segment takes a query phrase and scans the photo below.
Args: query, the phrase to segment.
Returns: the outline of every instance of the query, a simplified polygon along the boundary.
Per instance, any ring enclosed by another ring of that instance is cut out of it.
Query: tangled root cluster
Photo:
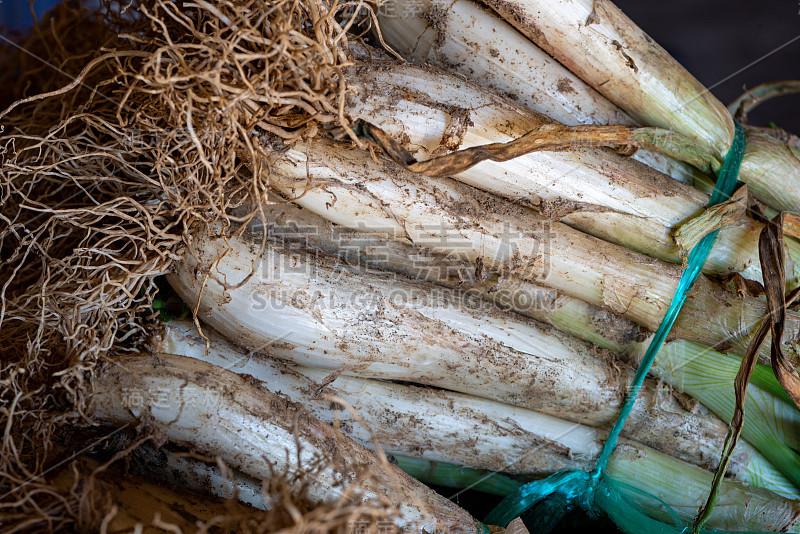
[[[33,482],[53,461],[52,430],[62,423],[82,418],[94,366],[100,359],[142,347],[153,313],[150,307],[155,289],[153,278],[166,272],[180,255],[190,230],[213,223],[233,224],[247,220],[264,200],[269,183],[259,167],[265,137],[280,146],[317,135],[320,128],[350,129],[343,115],[345,81],[340,71],[349,64],[346,35],[335,16],[349,5],[333,0],[133,0],[130,5],[112,0],[103,0],[100,8],[87,9],[77,0],[67,0],[28,34],[2,50],[0,85],[0,207],[0,350],[2,354],[0,409],[5,422],[0,472],[0,515],[12,509],[40,513],[46,499]]]
[[[141,476],[139,450],[129,456],[135,466],[126,469],[119,454],[102,465],[96,456],[80,456],[51,475],[49,486],[41,485],[37,491],[48,496],[37,515],[23,509],[3,515],[4,526],[15,532],[43,531],[100,533],[121,532],[172,532],[182,534],[233,533],[242,534],[293,533],[303,532],[318,534],[351,534],[355,531],[372,534],[397,532],[392,526],[397,518],[397,507],[378,499],[367,499],[358,491],[358,485],[349,485],[335,501],[321,504],[309,499],[307,482],[328,465],[322,458],[302,473],[289,474],[277,472],[262,484],[262,500],[273,505],[264,510],[240,504],[235,500],[198,494],[170,485],[159,472]],[[228,476],[230,496],[238,490],[236,479],[223,463],[220,468],[212,464],[208,467]]]

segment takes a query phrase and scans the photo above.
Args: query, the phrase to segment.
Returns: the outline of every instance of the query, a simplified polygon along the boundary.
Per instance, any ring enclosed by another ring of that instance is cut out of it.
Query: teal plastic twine
[[[562,471],[542,480],[526,484],[504,499],[484,520],[485,524],[505,526],[516,517],[522,516],[537,504],[537,515],[529,514],[523,518],[532,532],[548,532],[569,509],[577,505],[590,512],[601,509],[625,532],[650,532],[673,533],[682,532],[688,528],[681,525],[676,513],[656,497],[638,492],[637,500],[647,499],[651,500],[650,510],[657,509],[662,517],[668,517],[672,525],[654,519],[621,493],[637,493],[633,489],[607,479],[604,474],[610,456],[616,446],[620,433],[638,397],[641,386],[651,367],[655,357],[672,327],[692,287],[700,273],[719,231],[715,230],[706,235],[691,251],[671,304],[650,343],[640,364],[617,419],[608,436],[593,471]],[[746,138],[744,130],[735,120],[735,132],[733,141],[719,174],[708,206],[713,206],[729,199],[736,188],[738,174],[745,150]],[[705,528],[702,532],[720,532]]]

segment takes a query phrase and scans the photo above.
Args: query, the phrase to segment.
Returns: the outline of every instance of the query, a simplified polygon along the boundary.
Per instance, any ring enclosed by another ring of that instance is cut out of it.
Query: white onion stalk
[[[604,432],[547,415],[485,399],[453,392],[344,375],[332,374],[330,370],[288,364],[234,345],[207,326],[203,325],[203,334],[210,342],[209,347],[191,322],[173,320],[165,325],[154,346],[156,351],[195,358],[236,373],[249,375],[264,383],[271,391],[305,407],[320,420],[332,424],[338,418],[342,432],[370,449],[376,442],[389,454],[412,455],[427,459],[522,475],[546,476],[562,469],[589,469],[601,449]],[[742,480],[748,481],[746,474],[750,464],[749,449],[737,450],[737,464],[732,471]],[[347,401],[364,425],[355,421],[350,413],[331,401],[329,395]],[[713,438],[703,445],[701,436],[696,445],[712,454],[721,443]]]
[[[570,125],[587,124],[614,124],[635,125],[633,119],[575,75],[549,56],[490,9],[469,0],[423,0],[410,4],[401,0],[390,0],[382,3],[377,11],[381,35],[386,43],[407,60],[420,64],[427,63],[445,70],[457,72],[481,84],[561,123]]]
[[[333,263],[301,252],[293,254],[269,245],[257,256],[259,239],[224,238],[196,235],[188,254],[168,279],[179,295],[197,311],[198,316],[228,338],[245,347],[306,366],[340,370],[347,374],[375,378],[405,380],[483,397],[594,426],[610,425],[615,418],[634,371],[628,366],[617,367],[612,354],[528,320],[503,312],[475,297],[467,301],[463,293]],[[715,452],[697,447],[697,434],[720,437],[725,434],[723,423],[658,402],[658,384],[647,380],[625,431],[626,437],[703,466]]]
[[[641,123],[670,129],[697,140],[715,152],[721,161],[730,146],[733,136],[733,121],[725,106],[684,68],[608,0],[482,0],[549,54]],[[750,132],[746,154],[742,163],[740,177],[755,195],[771,206],[780,210],[793,211],[800,207],[800,151],[767,136]]]
[[[162,464],[155,469],[136,462],[131,466],[132,470],[150,478],[198,493],[229,499],[235,498],[241,502],[262,510],[274,508],[274,504],[271,498],[267,501],[264,497],[262,483],[240,472],[226,467],[225,472],[216,464],[194,458],[183,453],[161,449]],[[393,454],[388,457],[389,461],[414,478],[428,485],[437,485],[454,488],[464,488],[468,486],[472,489],[502,496],[508,495],[524,483],[501,473],[459,465]]]
[[[662,262],[584,234],[560,223],[554,223],[526,208],[447,179],[429,179],[406,172],[394,165],[374,161],[363,151],[349,151],[329,142],[317,141],[312,144],[298,144],[273,165],[272,186],[300,205],[340,225],[355,229],[369,229],[387,232],[405,241],[444,254],[454,255],[475,262],[483,270],[515,275],[526,280],[547,285],[566,294],[619,313],[652,330],[656,329],[675,291],[681,271],[679,266]],[[711,346],[729,345],[744,353],[747,337],[766,311],[764,302],[756,298],[739,297],[733,290],[700,277],[673,328],[673,336]],[[800,318],[796,313],[788,312],[785,339],[791,339],[800,329]],[[762,354],[768,360],[768,349],[762,349]]]
[[[703,212],[708,203],[708,196],[690,186],[676,182],[646,166],[608,151],[582,150],[534,152],[505,162],[485,161],[453,177],[465,183],[510,199],[529,203],[544,215],[600,238],[666,261],[681,262],[679,250],[673,239],[674,232],[680,225]],[[375,124],[400,141],[421,161],[446,149],[462,148],[512,140],[549,121],[545,117],[451,74],[392,62],[371,62],[352,70],[349,82],[355,93],[348,101],[348,111],[352,116]],[[757,259],[757,242],[761,225],[743,216],[740,222],[721,231],[705,265],[706,271],[720,273],[739,272],[747,279],[761,280],[760,265]],[[800,277],[800,245],[788,243],[787,279],[790,283]]]
[[[265,499],[264,489],[261,482],[227,466],[224,471],[215,463],[198,459],[184,453],[172,451],[162,448],[159,452],[163,461],[156,467],[139,462],[131,465],[132,470],[149,478],[198,493],[229,499],[234,498],[241,502],[262,510],[274,508],[275,504],[273,496]],[[414,478],[428,485],[436,485],[454,488],[467,488],[496,495],[507,496],[524,483],[501,473],[443,462],[393,454],[388,457],[389,461]],[[370,440],[369,445],[375,444]]]
[[[367,269],[400,274],[413,280],[426,281],[457,289],[471,289],[481,287],[488,295],[499,282],[498,278],[490,273],[478,273],[473,263],[463,258],[438,254],[428,249],[417,247],[398,239],[396,235],[366,228],[356,230],[334,224],[316,213],[274,195],[268,195],[268,202],[261,207],[261,216],[248,222],[248,231],[260,235],[264,232],[276,245],[330,256],[352,265],[360,265]],[[555,291],[534,285],[536,289],[529,292],[530,302],[545,306],[551,304]],[[515,277],[515,284],[530,284]]]
[[[400,514],[397,523],[400,528],[417,531],[480,532],[470,515],[446,499],[384,462],[328,425],[318,421],[296,406],[272,394],[256,382],[191,358],[163,354],[157,357],[140,355],[123,358],[96,370],[95,389],[89,412],[95,418],[120,424],[142,422],[176,444],[196,448],[211,456],[218,456],[228,464],[259,480],[269,479],[274,473],[286,471],[290,477],[301,476],[321,458],[329,459],[324,467],[313,472],[313,484],[309,484],[307,497],[311,502],[332,503],[337,501],[359,477],[359,473],[369,472],[371,477],[362,477],[352,498],[362,502],[396,506]]]
[[[627,443],[617,445],[613,457],[613,461],[609,461],[606,474],[618,483],[641,486],[669,503],[683,523],[692,524],[700,506],[707,498],[713,475],[694,466],[675,461],[667,455],[653,451],[643,452]],[[745,506],[721,506],[722,501],[718,500],[714,512],[719,514],[714,526],[709,523],[709,527],[730,530],[738,530],[754,528],[772,531],[782,531],[797,532],[800,528],[796,509],[790,511],[785,504],[776,509],[774,503],[748,498]],[[727,498],[737,502],[736,494],[742,490],[729,481],[726,488],[720,490],[719,496],[734,491]],[[659,518],[671,524],[671,519],[665,514]],[[787,518],[775,521],[775,512]],[[798,501],[787,501],[792,508],[798,505]],[[755,518],[762,514],[764,519],[760,521]],[[748,522],[753,526],[747,527]]]
[[[155,350],[196,358],[239,374],[247,374],[268,385],[269,389],[295,402],[304,404],[315,417],[332,424],[338,420],[341,428],[348,436],[369,448],[376,442],[388,453],[397,454],[521,475],[547,476],[563,469],[590,470],[594,465],[606,433],[599,430],[528,410],[473,396],[343,375],[331,375],[330,371],[287,364],[235,346],[207,326],[202,330],[210,343],[207,350],[206,341],[188,321],[173,321],[163,326],[163,332],[154,344]],[[791,498],[800,497],[794,486],[745,441],[740,441],[728,475],[753,486],[761,487]],[[698,433],[695,437],[697,449],[708,453],[711,466],[717,462],[721,437]],[[330,402],[328,395],[342,399],[350,405],[367,428],[355,421],[349,412],[341,412]],[[683,410],[675,405],[669,409],[663,401],[660,408],[680,414]]]
[[[418,0],[411,5],[401,0],[391,0],[381,4],[378,14],[382,39],[405,59],[418,64],[426,63],[461,74],[485,87],[489,88],[557,121],[567,125],[590,124],[611,124],[636,125],[634,120],[539,48],[489,9],[471,0]],[[632,157],[682,182],[692,184],[701,173],[690,166],[654,152],[640,150]]]

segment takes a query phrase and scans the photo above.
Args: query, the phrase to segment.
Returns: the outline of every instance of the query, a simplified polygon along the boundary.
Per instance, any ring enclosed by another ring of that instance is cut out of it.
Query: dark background
[[[744,90],[765,82],[790,79],[800,79],[800,0],[676,0],[656,2],[637,0],[617,0],[616,5],[679,61],[726,105],[740,95]],[[800,134],[800,94],[781,97],[765,103],[754,110],[749,117],[750,124],[763,126],[771,121],[795,134]]]

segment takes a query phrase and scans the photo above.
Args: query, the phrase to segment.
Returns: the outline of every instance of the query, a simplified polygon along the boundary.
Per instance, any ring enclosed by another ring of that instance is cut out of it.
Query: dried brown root
[[[264,497],[280,505],[267,510],[260,510],[230,499],[195,493],[180,487],[164,484],[154,478],[139,476],[128,472],[121,461],[103,465],[95,456],[82,455],[52,473],[48,491],[59,505],[40,510],[40,515],[21,514],[4,518],[4,532],[58,531],[69,530],[88,533],[133,532],[151,533],[172,532],[180,534],[218,532],[233,532],[251,534],[286,532],[344,533],[359,527],[365,532],[394,525],[390,509],[343,501],[319,505],[311,504],[303,492],[307,489],[279,472],[263,485]]]
[[[165,273],[180,255],[189,229],[215,222],[229,224],[252,217],[264,200],[269,180],[245,167],[263,147],[251,141],[255,127],[284,143],[316,136],[321,124],[349,129],[342,112],[346,86],[340,70],[348,64],[347,41],[334,16],[345,4],[327,1],[249,0],[177,2],[166,0],[139,0],[120,11],[119,3],[105,0],[97,11],[69,1],[31,33],[4,48],[0,120],[0,345],[4,366],[0,374],[0,406],[5,424],[0,456],[0,523],[6,514],[41,515],[41,510],[54,510],[46,524],[55,525],[64,499],[38,476],[53,463],[52,440],[58,425],[86,419],[85,408],[95,365],[107,357],[139,349],[146,344],[155,276]],[[244,204],[252,207],[234,218],[232,210]]]

